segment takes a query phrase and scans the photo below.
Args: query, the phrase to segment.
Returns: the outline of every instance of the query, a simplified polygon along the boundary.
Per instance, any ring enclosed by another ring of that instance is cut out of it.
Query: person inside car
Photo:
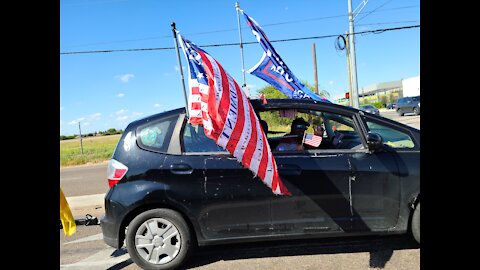
[[[300,151],[304,150],[303,143],[303,138],[305,131],[311,125],[302,118],[297,118],[292,121],[291,126],[291,133],[287,134],[281,143],[279,143],[275,150],[280,151]]]

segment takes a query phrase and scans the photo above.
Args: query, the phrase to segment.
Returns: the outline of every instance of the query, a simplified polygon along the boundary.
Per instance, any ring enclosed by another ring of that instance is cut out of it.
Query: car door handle
[[[292,164],[278,164],[277,167],[279,174],[286,175],[301,175],[301,169],[298,165]]]
[[[170,169],[171,173],[175,174],[179,174],[183,175],[186,174],[190,174],[193,172],[193,168],[190,165],[182,163],[183,164],[172,164],[170,165]]]

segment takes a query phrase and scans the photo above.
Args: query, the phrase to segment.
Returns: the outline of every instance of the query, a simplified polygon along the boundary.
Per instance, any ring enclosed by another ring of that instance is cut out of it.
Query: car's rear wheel
[[[419,202],[416,207],[414,211],[411,224],[411,228],[412,234],[415,240],[420,244],[420,202]]]
[[[420,111],[418,107],[415,107],[413,110],[413,111],[415,115],[419,115],[420,113]]]
[[[127,229],[126,242],[127,249],[130,256],[135,263],[143,269],[175,269],[182,265],[188,257],[193,245],[191,239],[189,228],[182,216],[179,213],[169,209],[153,209],[140,214],[131,221]]]

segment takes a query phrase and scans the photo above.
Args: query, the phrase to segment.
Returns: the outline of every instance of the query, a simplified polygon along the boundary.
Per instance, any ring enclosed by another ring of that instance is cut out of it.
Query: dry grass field
[[[80,143],[80,139],[64,140],[60,141],[60,167],[78,165],[89,163],[98,163],[109,159],[112,155],[116,145],[121,137],[121,133],[116,135],[103,136],[82,138],[83,148],[83,155],[82,155]]]

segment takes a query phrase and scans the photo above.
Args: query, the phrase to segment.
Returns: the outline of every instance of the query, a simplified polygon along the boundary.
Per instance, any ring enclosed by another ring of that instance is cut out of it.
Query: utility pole
[[[350,58],[348,42],[349,37],[348,30],[346,33],[347,40],[346,38],[346,52],[348,76],[349,86],[348,92],[349,94],[349,106],[352,106],[352,80],[350,66]]]
[[[315,43],[313,43],[312,48],[313,59],[314,73],[314,80],[315,86],[314,93],[318,95],[319,93],[318,88],[318,84],[317,67],[316,54],[316,50]]]
[[[81,133],[80,120],[78,124],[79,124],[80,141],[81,145],[81,152],[83,156],[83,149],[82,134]]]
[[[352,96],[350,97],[352,100],[352,107],[359,109],[358,83],[357,85],[356,57],[355,51],[354,32],[354,22],[352,10],[352,0],[348,0],[348,6],[349,28],[349,42],[350,56],[352,79]]]

